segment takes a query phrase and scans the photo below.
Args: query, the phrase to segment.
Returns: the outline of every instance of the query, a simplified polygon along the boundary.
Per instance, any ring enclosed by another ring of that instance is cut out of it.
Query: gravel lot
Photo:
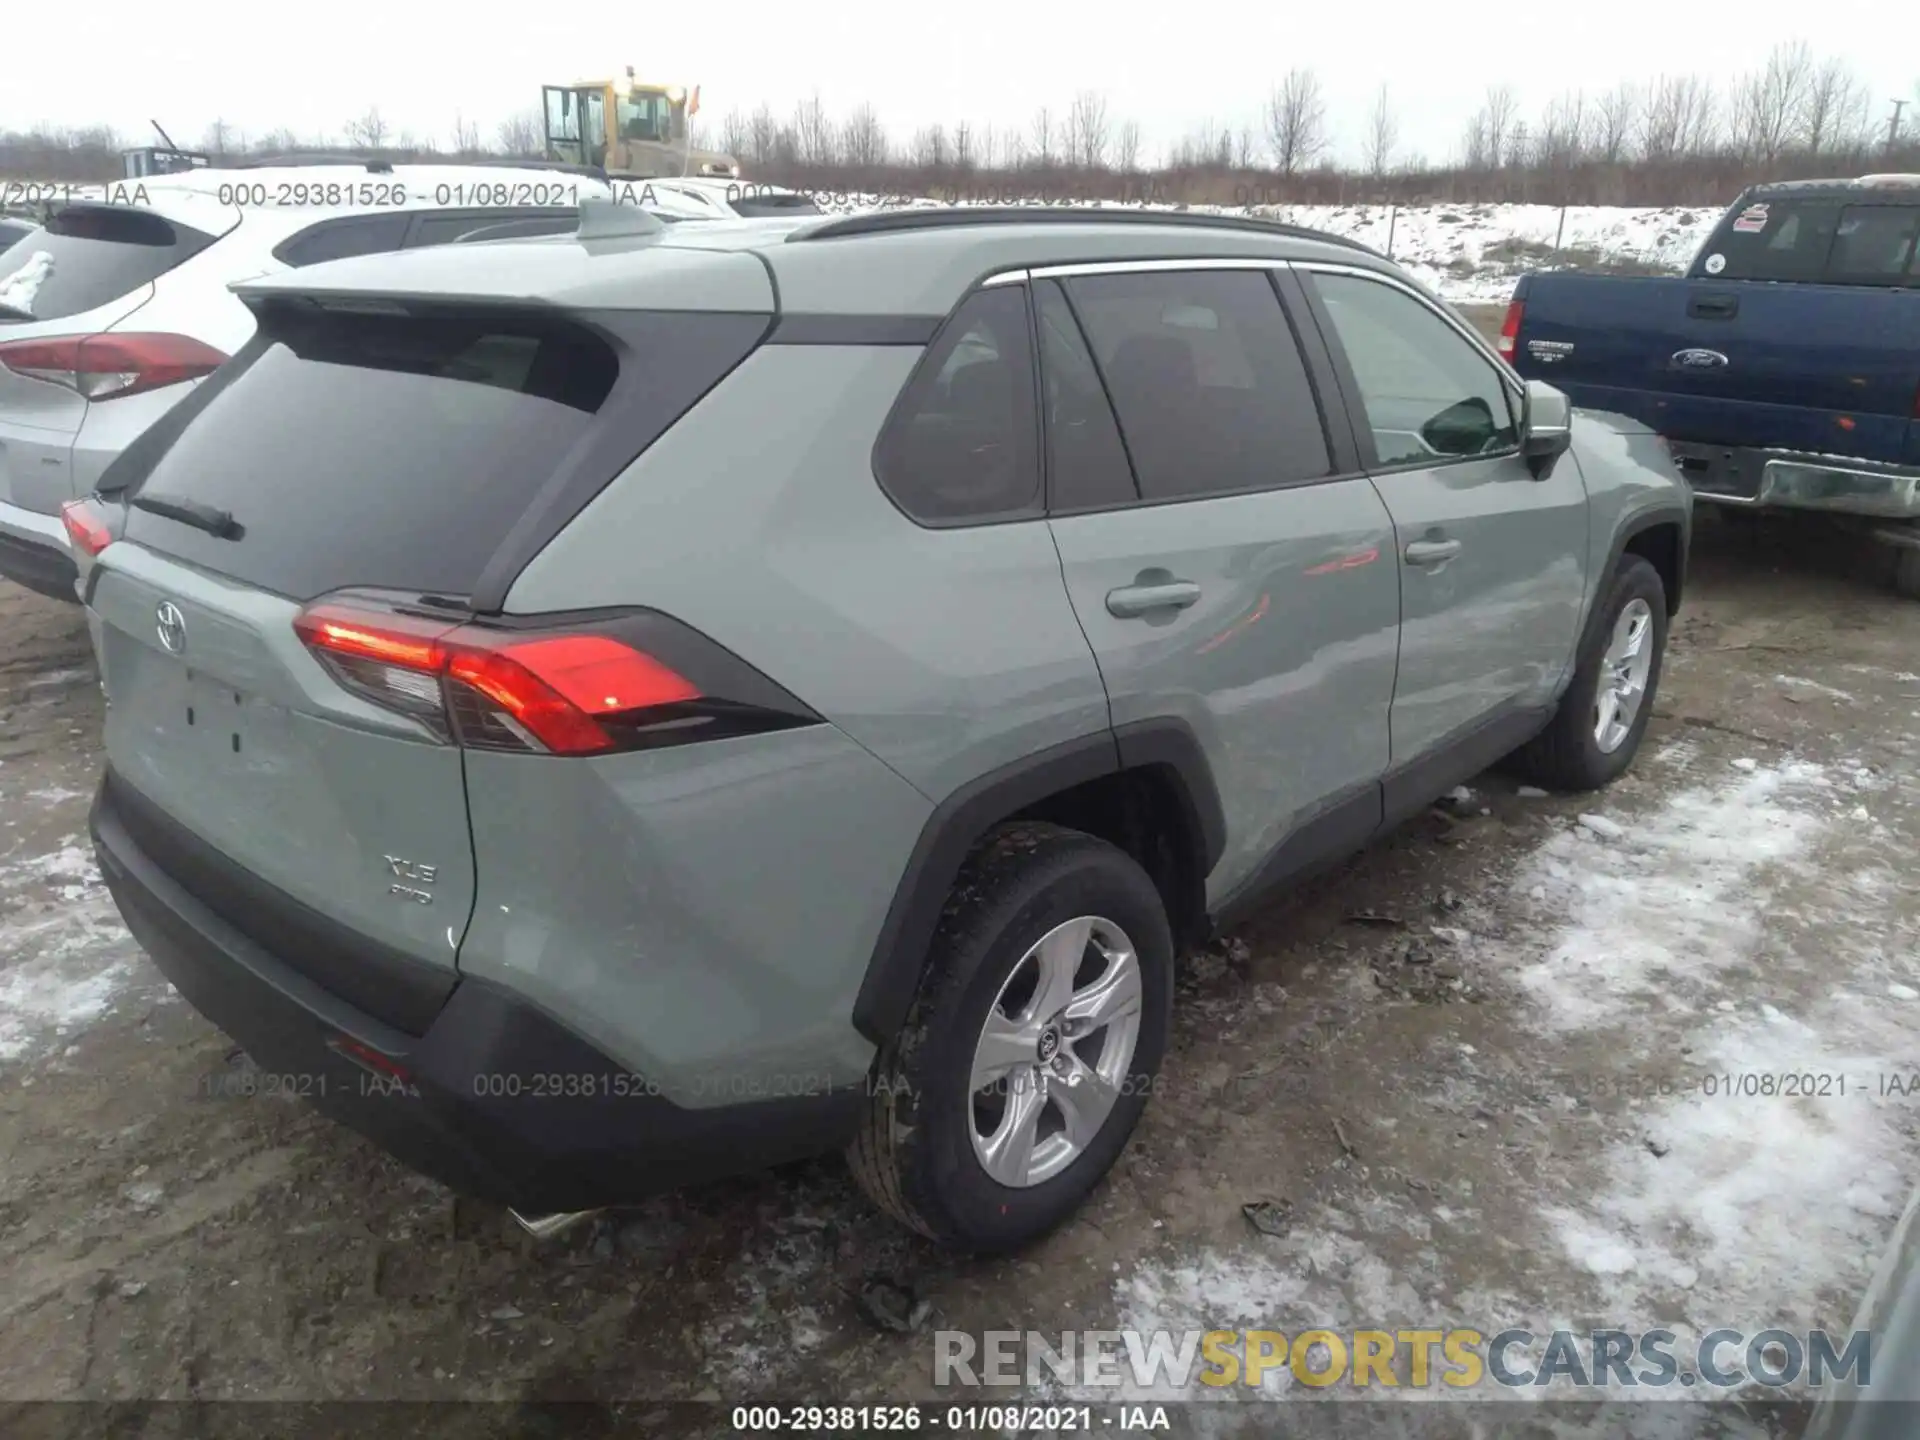
[[[961,1329],[1351,1325],[1844,1327],[1920,1157],[1916,1101],[1874,1094],[1808,1100],[1732,1092],[1706,1077],[1793,1071],[1872,1077],[1915,1069],[1920,913],[1908,881],[1920,818],[1920,607],[1878,588],[1860,551],[1807,554],[1704,522],[1656,716],[1636,770],[1604,796],[1547,799],[1491,775],[1326,880],[1273,906],[1185,971],[1165,1092],[1084,1216],[1026,1257],[959,1264],[904,1238],[867,1207],[835,1160],[675,1195],[536,1246],[497,1209],[456,1200],[293,1101],[226,1094],[245,1058],[175,997],[124,934],[87,853],[84,818],[99,765],[100,701],[80,614],[0,583],[0,1319],[0,1398],[744,1399],[779,1392],[876,1399],[930,1394],[931,1341],[876,1327],[862,1298],[880,1278],[932,1301],[937,1324]],[[1284,1202],[1285,1234],[1254,1234],[1240,1207],[1258,1198]]]

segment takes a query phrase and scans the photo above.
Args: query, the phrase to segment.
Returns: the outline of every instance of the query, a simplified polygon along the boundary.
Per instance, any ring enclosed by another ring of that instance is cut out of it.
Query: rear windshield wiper
[[[238,539],[243,533],[242,527],[236,523],[230,511],[189,499],[150,495],[143,492],[132,497],[128,503],[132,506],[204,530],[217,538]]]

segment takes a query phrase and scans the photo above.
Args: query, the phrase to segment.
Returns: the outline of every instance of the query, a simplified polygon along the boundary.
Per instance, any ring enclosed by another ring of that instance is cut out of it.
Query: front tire
[[[1170,1024],[1174,948],[1164,904],[1152,881],[1130,856],[1094,836],[1048,824],[1017,823],[992,831],[961,868],[935,937],[918,993],[902,1029],[877,1059],[868,1113],[847,1157],[855,1176],[880,1209],[946,1247],[978,1254],[1003,1253],[1031,1243],[1070,1217],[1122,1152],[1156,1082]]]
[[[1627,555],[1618,563],[1582,643],[1575,674],[1545,731],[1512,755],[1509,766],[1523,778],[1549,789],[1578,792],[1603,788],[1630,767],[1649,721],[1663,665],[1668,623],[1665,587],[1653,565],[1643,557]]]

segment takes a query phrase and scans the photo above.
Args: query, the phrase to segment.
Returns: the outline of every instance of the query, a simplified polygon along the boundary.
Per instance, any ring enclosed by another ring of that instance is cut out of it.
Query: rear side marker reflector
[[[337,682],[362,698],[420,720],[440,739],[471,748],[575,756],[600,754],[815,722],[803,706],[756,703],[757,697],[710,694],[681,671],[616,633],[618,624],[557,631],[499,628],[325,600],[303,610],[293,621],[296,633]],[[730,674],[746,668],[724,652],[717,652],[719,673]],[[772,687],[752,671],[745,690]]]

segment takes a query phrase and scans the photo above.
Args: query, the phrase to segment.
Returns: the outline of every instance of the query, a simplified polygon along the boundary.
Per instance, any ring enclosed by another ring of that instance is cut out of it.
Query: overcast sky
[[[1883,127],[1893,96],[1915,99],[1920,53],[1888,29],[1903,0],[1821,0],[1817,5],[1676,3],[1669,0],[1544,0],[1533,4],[1356,0],[1326,6],[1209,0],[1117,6],[1086,0],[1044,8],[1030,0],[853,0],[633,6],[623,27],[621,5],[333,1],[286,14],[235,0],[175,0],[164,7],[107,0],[66,7],[21,0],[31,14],[22,63],[8,64],[0,93],[0,128],[110,122],[129,144],[153,143],[147,120],[158,119],[181,145],[199,143],[216,117],[254,136],[282,127],[341,140],[348,120],[376,104],[392,129],[447,142],[458,113],[477,121],[489,141],[500,119],[537,105],[539,84],[619,74],[630,63],[644,79],[702,85],[702,121],[715,131],[727,110],[769,102],[782,115],[815,90],[835,117],[869,101],[896,140],[933,121],[1025,126],[1042,103],[1062,112],[1082,87],[1106,94],[1110,120],[1139,119],[1150,154],[1204,123],[1258,126],[1265,97],[1290,66],[1317,69],[1339,151],[1357,159],[1364,116],[1380,83],[1389,85],[1400,120],[1401,149],[1444,161],[1489,83],[1512,83],[1529,118],[1562,89],[1598,92],[1661,72],[1696,73],[1723,85],[1793,37],[1856,65]],[[1902,126],[1920,124],[1915,103]]]

